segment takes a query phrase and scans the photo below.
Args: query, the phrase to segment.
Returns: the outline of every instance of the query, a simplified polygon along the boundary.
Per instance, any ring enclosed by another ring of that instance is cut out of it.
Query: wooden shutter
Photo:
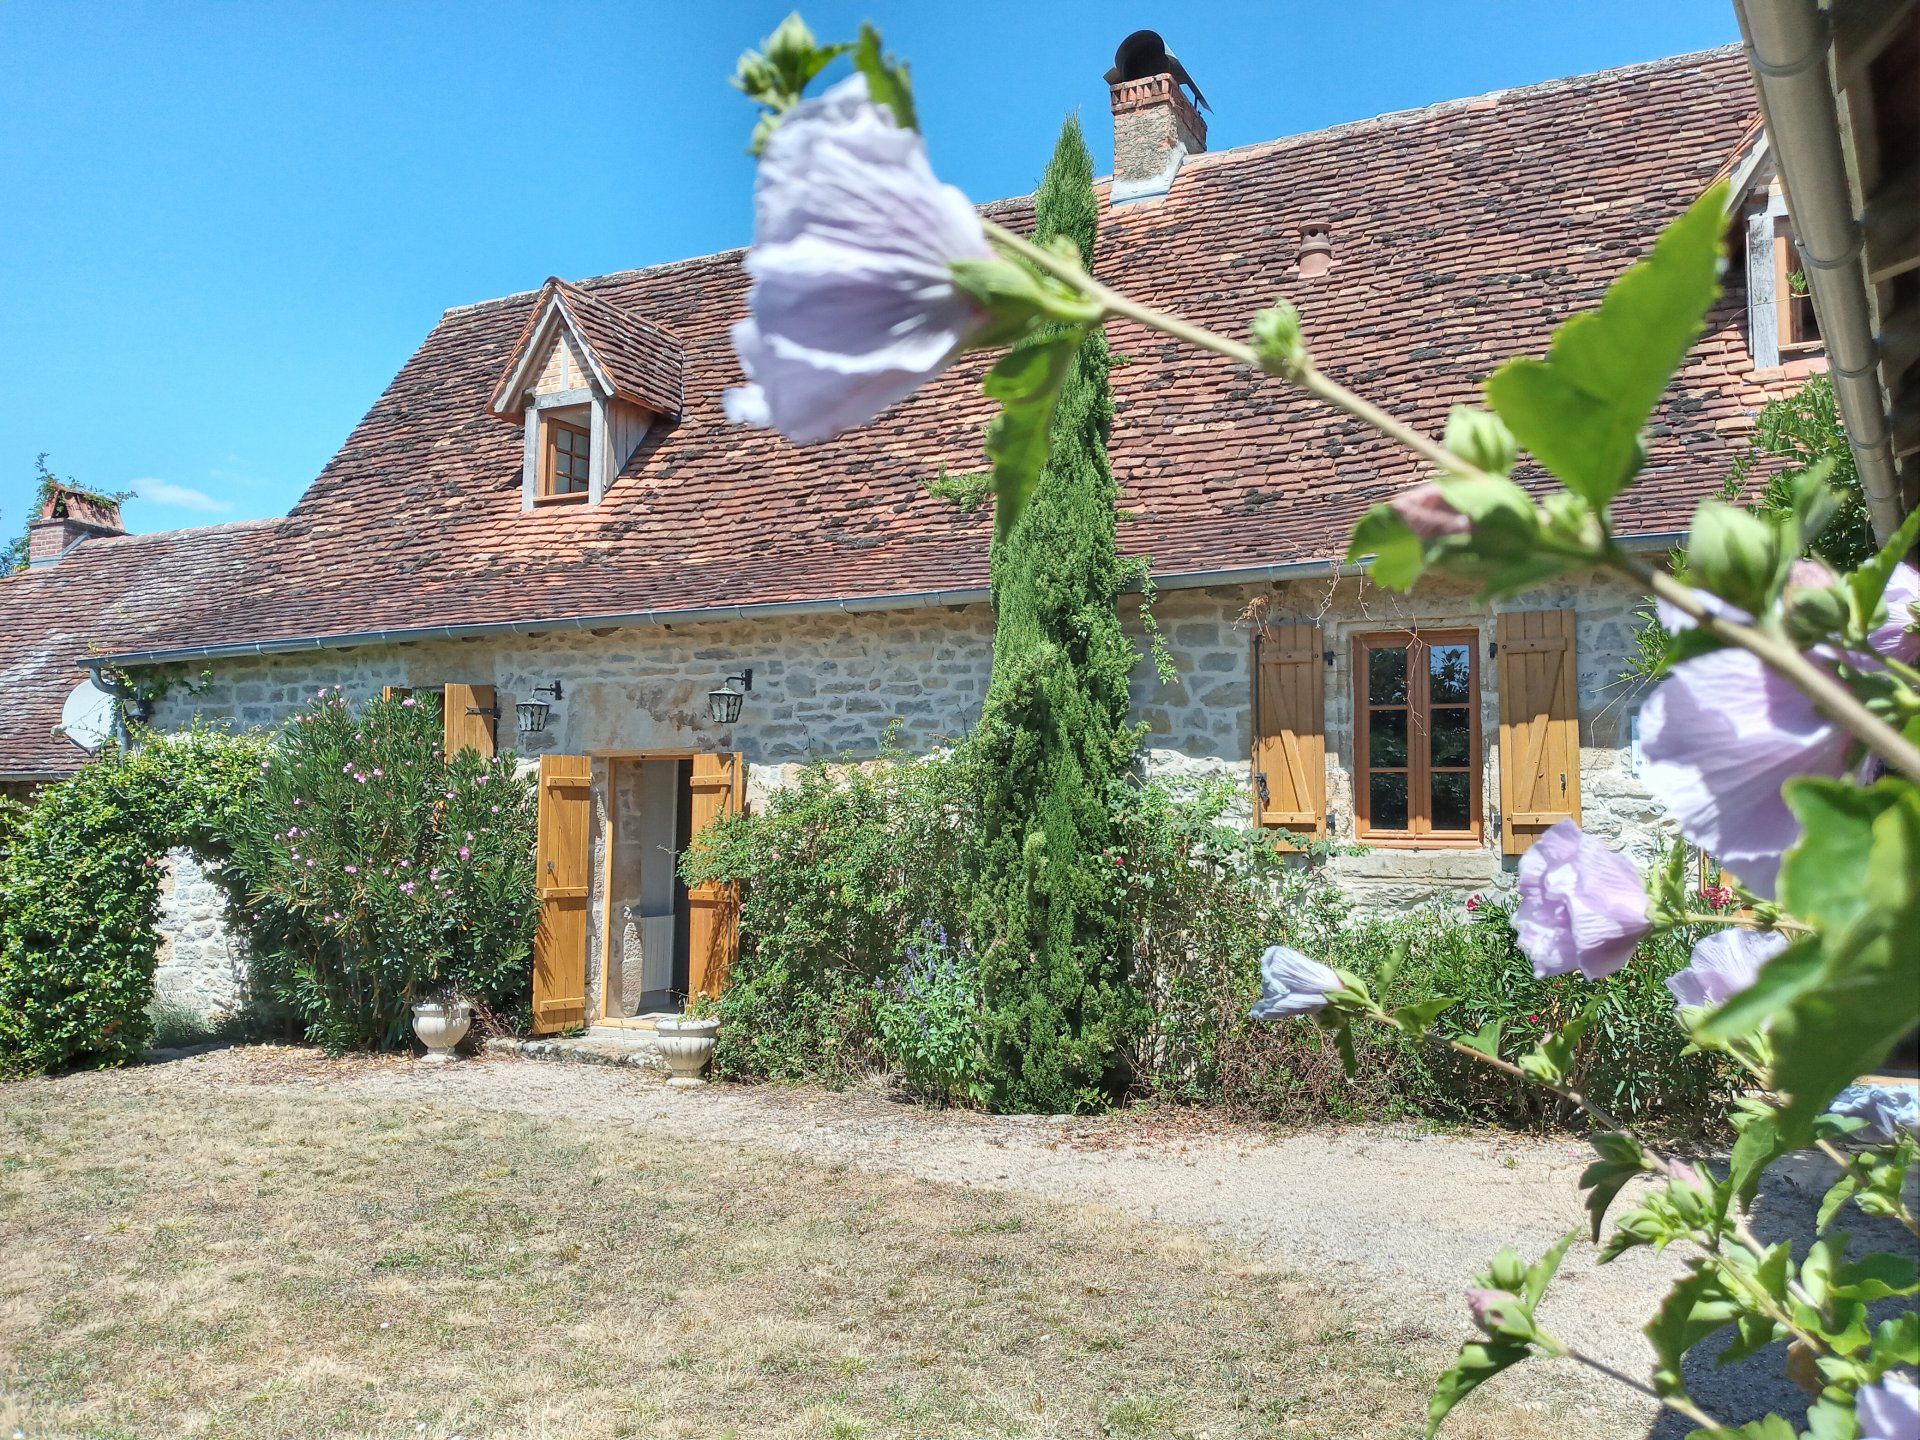
[[[592,801],[591,762],[586,756],[548,755],[540,757],[537,815],[536,880],[538,919],[534,950],[533,999],[533,1031],[545,1034],[585,1022],[590,813]]]
[[[1503,853],[1523,854],[1539,834],[1562,819],[1580,819],[1580,747],[1574,614],[1573,610],[1509,612],[1497,616],[1497,655],[1500,690],[1499,760]]]
[[[443,689],[443,743],[446,756],[450,758],[463,749],[472,748],[484,759],[492,759],[495,754],[496,691],[494,687],[449,683]]]
[[[687,889],[688,915],[689,995],[717,996],[724,987],[728,970],[738,947],[738,886],[732,883],[708,882]],[[740,812],[744,799],[745,762],[740,754],[696,754],[691,762],[689,843],[711,824],[726,815]]]
[[[1290,625],[1264,629],[1256,643],[1256,679],[1254,757],[1255,814],[1259,824],[1313,836],[1326,835],[1324,711],[1324,661],[1320,626]]]

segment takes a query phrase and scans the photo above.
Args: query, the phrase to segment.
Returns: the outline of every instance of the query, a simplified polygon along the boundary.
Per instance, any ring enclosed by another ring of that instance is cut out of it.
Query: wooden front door
[[[730,883],[709,882],[688,888],[688,995],[717,996],[724,986],[727,972],[738,945],[738,887]],[[745,760],[738,754],[700,754],[692,757],[689,785],[691,797],[687,844],[722,816],[739,813],[744,803]]]
[[[590,819],[592,802],[591,762],[587,756],[549,755],[540,757],[536,862],[538,921],[534,950],[532,1027],[535,1033],[549,1033],[584,1023],[587,935]]]

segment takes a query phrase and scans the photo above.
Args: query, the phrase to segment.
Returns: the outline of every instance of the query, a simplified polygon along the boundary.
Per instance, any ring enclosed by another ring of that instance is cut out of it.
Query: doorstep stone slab
[[[485,1054],[518,1056],[522,1058],[634,1068],[666,1073],[668,1069],[652,1031],[600,1030],[581,1035],[531,1038],[513,1037],[491,1037],[482,1042]]]

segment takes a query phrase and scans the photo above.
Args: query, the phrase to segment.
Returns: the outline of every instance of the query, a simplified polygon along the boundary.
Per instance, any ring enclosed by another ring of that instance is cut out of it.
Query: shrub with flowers
[[[1686,1269],[1645,1329],[1653,1357],[1643,1380],[1582,1353],[1548,1329],[1540,1310],[1575,1230],[1531,1265],[1504,1249],[1466,1294],[1475,1334],[1436,1386],[1428,1433],[1474,1388],[1522,1361],[1565,1358],[1634,1386],[1714,1440],[1795,1440],[1798,1419],[1710,1415],[1688,1392],[1689,1354],[1711,1337],[1735,1360],[1784,1344],[1786,1370],[1810,1395],[1803,1432],[1817,1440],[1910,1440],[1920,1429],[1920,1277],[1911,1240],[1896,1252],[1870,1252],[1831,1227],[1850,1210],[1920,1234],[1908,1197],[1920,1150],[1900,1105],[1848,1097],[1920,1020],[1920,581],[1908,559],[1920,534],[1917,511],[1845,574],[1800,557],[1841,507],[1825,460],[1786,480],[1764,515],[1709,499],[1692,519],[1685,583],[1621,546],[1611,508],[1642,470],[1648,421],[1718,295],[1729,193],[1716,183],[1610,288],[1599,308],[1562,326],[1544,358],[1510,360],[1485,381],[1488,410],[1456,405],[1438,439],[1385,412],[1316,367],[1299,313],[1283,300],[1250,320],[1250,343],[1155,310],[1102,284],[1068,247],[1039,245],[987,219],[966,225],[928,165],[904,66],[886,56],[870,26],[852,50],[855,75],[813,100],[806,88],[845,47],[819,47],[796,16],[742,63],[734,83],[761,107],[758,219],[748,320],[735,334],[751,387],[731,413],[807,443],[867,422],[971,348],[1009,347],[985,373],[997,535],[1016,533],[1046,454],[1066,346],[1121,316],[1336,407],[1406,450],[1429,476],[1361,519],[1349,549],[1378,586],[1408,589],[1428,570],[1475,582],[1488,602],[1588,571],[1612,572],[1655,596],[1669,640],[1663,677],[1641,714],[1645,780],[1690,845],[1713,855],[1738,881],[1740,908],[1700,907],[1678,846],[1673,863],[1649,878],[1567,819],[1543,834],[1522,859],[1513,929],[1537,977],[1614,975],[1653,937],[1704,925],[1686,977],[1675,976],[1676,1025],[1751,1078],[1731,1156],[1718,1172],[1667,1156],[1573,1082],[1568,1066],[1598,1014],[1591,1003],[1524,1050],[1451,1022],[1447,995],[1388,1006],[1364,978],[1285,945],[1266,950],[1257,1018],[1319,1024],[1352,1066],[1355,1027],[1379,1027],[1537,1086],[1592,1118],[1595,1159],[1580,1180],[1600,1261],[1647,1246],[1686,1255]],[[1809,1246],[1760,1237],[1748,1214],[1773,1165],[1802,1151],[1825,1157],[1834,1179]],[[1524,449],[1534,465],[1531,490],[1512,478]],[[1642,1182],[1609,1232],[1608,1213],[1633,1181]]]
[[[253,948],[255,982],[297,1018],[311,1038],[333,1050],[388,1048],[405,1042],[413,1002],[454,993],[498,1009],[522,1004],[529,995],[531,947],[537,912],[534,891],[535,790],[508,756],[483,761],[473,750],[443,756],[438,702],[417,697],[372,700],[356,712],[337,688],[319,692],[289,724],[259,766],[258,798],[232,830],[234,901]]]
[[[986,1098],[979,1062],[980,999],[976,961],[965,947],[951,942],[945,928],[929,922],[906,948],[902,965],[892,977],[875,979],[875,1021],[882,1051],[899,1067],[908,1092],[930,1104],[945,1105]]]

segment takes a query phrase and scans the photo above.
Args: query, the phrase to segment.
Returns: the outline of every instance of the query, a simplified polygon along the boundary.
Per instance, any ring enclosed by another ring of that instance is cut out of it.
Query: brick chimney
[[[1114,131],[1114,166],[1111,202],[1117,205],[1167,194],[1184,158],[1206,151],[1206,124],[1173,75],[1162,73],[1110,84]]]
[[[49,490],[39,516],[29,525],[29,566],[38,567],[54,564],[72,545],[89,538],[125,534],[118,501],[67,486],[54,486]]]

